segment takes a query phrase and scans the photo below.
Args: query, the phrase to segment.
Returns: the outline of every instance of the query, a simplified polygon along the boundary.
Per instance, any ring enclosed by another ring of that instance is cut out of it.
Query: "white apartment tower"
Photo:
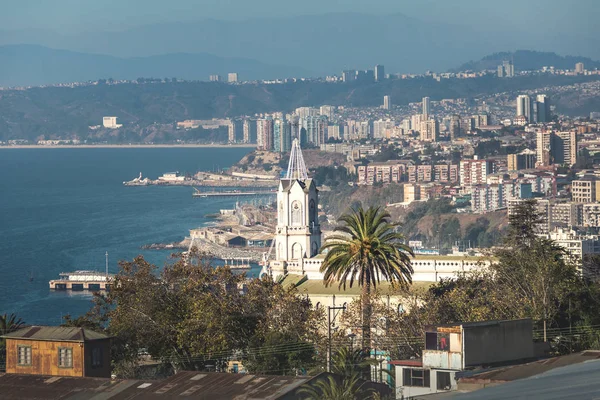
[[[384,96],[383,104],[383,108],[386,110],[390,110],[391,108],[391,98],[389,95],[385,95],[387,96]]]
[[[528,95],[519,95],[517,98],[517,116],[524,116],[529,124],[533,122],[533,105],[531,99]]]
[[[422,100],[422,115],[423,115],[425,120],[427,120],[430,114],[430,98],[428,97],[424,97]]]

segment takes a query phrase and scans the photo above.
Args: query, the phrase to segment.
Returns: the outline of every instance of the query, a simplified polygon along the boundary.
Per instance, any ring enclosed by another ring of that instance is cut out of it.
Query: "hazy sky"
[[[600,0],[299,0],[90,0],[0,0],[0,29],[51,29],[58,32],[71,32],[91,30],[123,30],[129,27],[152,23],[201,20],[205,18],[230,19],[317,14],[336,12],[358,12],[376,14],[402,13],[420,19],[474,26],[483,29],[487,27],[525,30],[531,29],[552,31],[557,25],[568,29],[591,30],[600,18]]]

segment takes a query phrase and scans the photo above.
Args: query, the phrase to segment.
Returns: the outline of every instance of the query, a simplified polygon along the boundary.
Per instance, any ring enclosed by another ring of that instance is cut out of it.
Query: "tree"
[[[333,354],[331,362],[331,372],[347,377],[366,375],[364,373],[370,369],[370,366],[377,362],[373,359],[368,359],[369,355],[364,349],[355,349],[347,347],[341,347]]]
[[[25,325],[23,320],[13,313],[7,314],[0,315],[0,336],[13,332],[19,329]],[[5,365],[6,355],[6,341],[4,338],[0,338],[0,366]]]
[[[326,377],[319,379],[312,385],[306,384],[298,390],[298,394],[303,395],[302,399],[309,400],[364,400],[373,399],[374,391],[370,389],[363,389],[364,382],[361,382],[357,375],[342,378],[341,381],[332,375],[327,375]]]
[[[410,248],[404,244],[404,236],[396,231],[396,226],[390,222],[391,218],[389,213],[378,207],[365,210],[360,206],[341,216],[339,221],[343,224],[335,228],[336,234],[327,239],[321,250],[327,252],[321,268],[326,286],[337,282],[340,288],[346,288],[347,282],[351,288],[355,281],[362,289],[361,297],[362,305],[362,332],[363,348],[369,353],[371,332],[371,300],[370,296],[372,288],[376,288],[382,277],[393,285],[406,289],[412,282],[412,275],[413,271],[410,258],[413,254]]]

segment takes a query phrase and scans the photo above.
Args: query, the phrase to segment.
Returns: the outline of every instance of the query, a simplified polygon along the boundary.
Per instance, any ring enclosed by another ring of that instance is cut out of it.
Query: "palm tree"
[[[364,374],[364,372],[369,370],[370,366],[376,364],[376,360],[372,359],[368,359],[369,354],[363,349],[353,349],[346,347],[342,347],[333,354],[331,362],[331,372],[347,377],[351,377],[355,375],[359,376]]]
[[[320,250],[327,252],[320,271],[324,273],[324,279],[326,286],[336,282],[345,289],[347,282],[351,288],[355,281],[362,289],[361,297],[362,305],[362,334],[363,348],[369,355],[370,349],[370,332],[371,304],[370,300],[371,288],[376,288],[382,277],[394,286],[405,288],[412,283],[413,270],[410,257],[414,256],[411,249],[404,242],[404,235],[395,231],[396,225],[392,224],[390,214],[379,207],[374,207],[364,210],[361,205],[350,212],[341,216],[339,220],[344,224],[335,228],[337,234],[328,238]]]
[[[363,389],[364,381],[361,383],[357,374],[349,377],[344,377],[340,380],[331,374],[322,379],[318,379],[313,385],[306,384],[298,390],[298,394],[303,394],[302,399],[307,400],[359,400],[372,399],[373,389]]]
[[[17,330],[24,326],[24,321],[13,313],[9,315],[8,314],[0,315],[0,335],[4,335]]]

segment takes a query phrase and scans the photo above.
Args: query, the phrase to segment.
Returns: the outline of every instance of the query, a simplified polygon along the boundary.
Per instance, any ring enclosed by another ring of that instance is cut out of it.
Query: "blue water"
[[[169,251],[141,250],[141,246],[152,243],[180,241],[188,234],[188,230],[207,223],[206,214],[218,212],[220,208],[232,208],[235,199],[221,198],[193,198],[191,187],[123,187],[122,182],[136,177],[141,172],[153,179],[167,171],[193,172],[227,167],[239,160],[250,149],[228,148],[175,148],[99,149],[22,149],[0,150],[0,313],[16,313],[29,324],[59,324],[66,313],[78,317],[91,307],[91,294],[83,292],[51,292],[48,287],[49,280],[58,278],[58,273],[82,269],[104,270],[105,252],[109,251],[109,271],[114,274],[118,269],[117,260],[130,260],[140,254],[156,265],[163,266],[170,256]]]

